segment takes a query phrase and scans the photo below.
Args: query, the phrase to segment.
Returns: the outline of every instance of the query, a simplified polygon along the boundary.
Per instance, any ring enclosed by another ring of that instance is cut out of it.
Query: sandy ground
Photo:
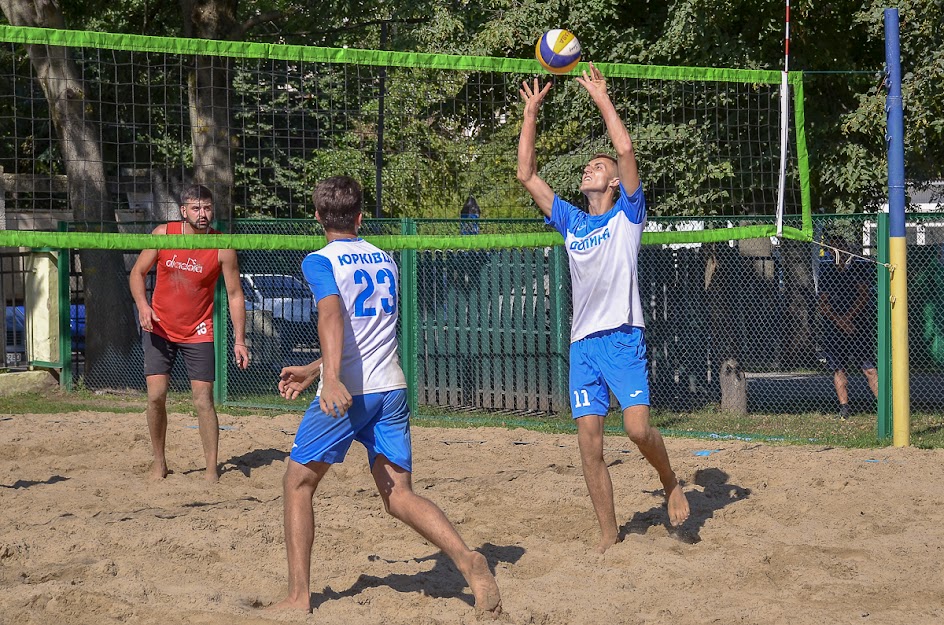
[[[504,613],[497,622],[518,624],[755,623],[944,623],[944,529],[944,452],[909,449],[849,450],[820,447],[780,447],[741,441],[667,440],[668,449],[687,490],[694,514],[680,531],[669,531],[655,473],[625,437],[608,437],[607,450],[625,540],[601,556],[592,552],[599,534],[580,471],[575,436],[500,429],[451,430],[415,427],[415,489],[442,506],[469,544],[485,553],[502,589]],[[268,614],[257,609],[282,597],[287,580],[282,525],[281,478],[299,415],[221,417],[222,481],[213,487],[204,483],[198,433],[192,415],[171,414],[168,457],[174,473],[158,484],[145,480],[150,456],[144,415],[81,412],[61,415],[0,415],[0,621],[4,624],[171,623],[235,625],[248,623],[399,624],[479,623],[470,592],[450,562],[405,526],[385,514],[366,469],[366,455],[359,445],[328,475],[315,502],[316,526],[312,582],[313,614]]]

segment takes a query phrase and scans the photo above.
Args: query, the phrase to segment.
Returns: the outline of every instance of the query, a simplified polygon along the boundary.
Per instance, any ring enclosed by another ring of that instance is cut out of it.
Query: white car
[[[283,349],[301,345],[308,345],[317,340],[317,306],[310,288],[301,280],[291,275],[279,274],[241,274],[241,280],[247,311],[264,310],[269,312],[281,339]]]

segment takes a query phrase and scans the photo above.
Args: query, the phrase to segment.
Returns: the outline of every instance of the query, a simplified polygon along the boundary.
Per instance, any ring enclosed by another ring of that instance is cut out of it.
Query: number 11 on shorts
[[[573,391],[575,397],[575,401],[574,408],[586,407],[590,405],[588,392],[584,389]]]

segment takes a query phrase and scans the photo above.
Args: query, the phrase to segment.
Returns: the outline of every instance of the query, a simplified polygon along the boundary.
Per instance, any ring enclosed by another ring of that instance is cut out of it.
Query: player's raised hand
[[[534,78],[532,87],[527,80],[522,82],[522,88],[518,90],[522,99],[525,103],[525,114],[531,114],[536,115],[543,100],[549,91],[552,85],[552,81],[548,81],[541,89],[538,79]]]
[[[604,95],[608,92],[605,78],[600,71],[591,61],[589,64],[589,72],[586,70],[583,71],[581,76],[576,77],[577,82],[581,84],[590,94],[594,98],[600,95]]]

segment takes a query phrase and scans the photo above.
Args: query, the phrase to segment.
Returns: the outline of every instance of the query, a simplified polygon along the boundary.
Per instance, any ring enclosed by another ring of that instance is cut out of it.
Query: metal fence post
[[[551,325],[550,332],[551,358],[555,391],[552,394],[559,405],[555,407],[558,411],[563,412],[569,411],[570,406],[569,395],[569,379],[565,355],[569,350],[569,335],[566,323],[568,304],[564,291],[564,285],[568,275],[568,264],[565,250],[563,246],[556,246],[550,249],[549,268],[549,280],[550,316]]]
[[[886,81],[888,92],[886,97],[888,160],[889,250],[890,261],[894,268],[890,282],[892,329],[892,372],[894,388],[893,407],[893,444],[897,447],[910,446],[910,392],[907,271],[907,245],[905,215],[904,131],[899,38],[899,18],[897,9],[884,9],[886,64]]]
[[[888,268],[889,256],[889,213],[877,213],[877,259],[879,263],[877,270],[877,300],[878,314],[877,337],[878,341],[877,356],[878,384],[877,423],[877,436],[880,440],[889,438],[892,434],[892,412],[891,341],[890,273]]]
[[[227,347],[228,337],[226,322],[228,315],[228,299],[224,281],[219,278],[215,288],[215,302],[213,316],[215,367],[214,402],[219,405],[226,402],[228,395],[228,351]]]
[[[415,413],[418,407],[418,373],[417,369],[418,353],[418,267],[416,250],[409,249],[401,251],[400,285],[401,357],[401,363],[407,383],[407,399],[411,412]],[[417,231],[415,219],[401,218],[401,235],[415,235]]]
[[[60,388],[68,392],[73,391],[72,360],[72,337],[71,324],[72,320],[71,283],[70,272],[72,249],[59,249],[57,260],[59,312],[59,346],[61,371],[60,376]],[[65,222],[59,222],[59,231],[65,231]]]

